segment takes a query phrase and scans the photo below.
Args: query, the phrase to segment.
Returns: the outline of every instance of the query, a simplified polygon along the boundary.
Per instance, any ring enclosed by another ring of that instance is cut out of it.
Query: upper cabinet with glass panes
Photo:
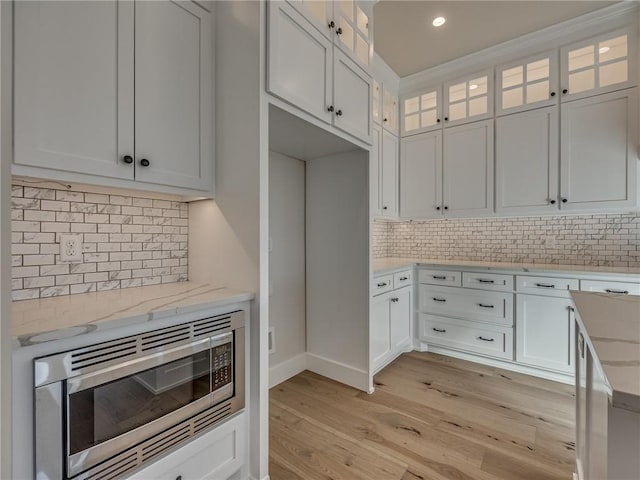
[[[419,93],[406,95],[400,102],[401,111],[400,115],[401,121],[401,135],[404,136],[427,132],[436,129],[441,128],[442,122],[442,100],[441,87],[427,89]]]
[[[561,100],[569,100],[617,90],[636,85],[636,35],[634,29],[623,29],[570,45],[561,49]]]
[[[348,55],[362,66],[369,69],[373,52],[372,41],[372,15],[371,2],[348,0],[286,0],[297,10],[317,27],[323,34]]]
[[[455,81],[444,84],[444,101],[443,118],[445,127],[452,125],[490,118],[493,116],[493,70],[488,70]]]
[[[540,54],[521,60],[496,67],[496,109],[498,115],[517,112],[549,105],[557,103],[558,95],[558,65],[557,50]]]

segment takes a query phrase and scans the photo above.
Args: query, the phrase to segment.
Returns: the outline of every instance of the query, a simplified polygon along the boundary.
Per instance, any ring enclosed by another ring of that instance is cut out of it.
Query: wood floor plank
[[[375,377],[376,393],[369,395],[307,371],[270,390],[270,474],[272,480],[348,480],[352,479],[391,480],[570,480],[573,469],[574,456],[573,429],[573,393],[571,387],[439,355],[413,352],[401,357]]]

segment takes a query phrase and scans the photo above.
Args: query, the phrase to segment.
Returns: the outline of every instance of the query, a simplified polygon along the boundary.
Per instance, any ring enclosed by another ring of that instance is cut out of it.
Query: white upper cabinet
[[[398,160],[399,152],[399,146],[397,137],[383,129],[382,134],[382,143],[381,147],[382,157],[381,181],[382,203],[382,217],[398,218],[398,186],[399,164]]]
[[[317,30],[301,15],[284,2],[271,1],[269,5],[268,55],[268,64],[267,89],[273,94],[287,101],[327,123],[332,123],[333,114],[328,110],[332,100],[333,63],[331,42]]]
[[[401,132],[402,136],[406,136],[441,128],[442,110],[442,87],[432,89],[428,89],[422,92],[404,97],[401,102]]]
[[[398,136],[398,116],[399,112],[398,105],[398,97],[385,88],[384,90],[383,113],[382,124],[384,128]]]
[[[561,49],[561,92],[563,101],[614,91],[635,85],[637,64],[636,53],[636,32],[629,28],[603,35],[570,45]]]
[[[449,82],[444,84],[444,118],[445,126],[451,126],[478,120],[489,118],[493,117],[493,69],[492,69]]]
[[[66,180],[122,187],[164,190],[163,186],[201,192],[213,192],[213,61],[212,14],[193,2],[14,2],[15,41],[14,50],[15,74],[15,144],[14,174],[61,178],[55,171],[65,171]],[[20,170],[24,166],[38,170]]]
[[[135,5],[135,127],[136,179],[144,182],[207,190],[213,177],[212,164],[208,159],[213,158],[213,100],[212,95],[213,73],[211,44],[212,38],[210,14],[195,3],[174,1],[156,2],[137,1]]]
[[[373,120],[376,124],[380,125],[382,116],[382,87],[381,83],[374,79],[372,81],[372,112]]]
[[[372,137],[373,143],[370,152],[369,170],[370,174],[370,205],[371,213],[374,217],[378,217],[382,215],[382,187],[381,183],[382,175],[382,153],[381,148],[382,134],[380,126],[374,124],[372,131],[373,136]]]
[[[496,212],[520,214],[558,211],[559,130],[558,105],[502,116],[496,119],[496,139],[495,152],[496,174]]]
[[[127,2],[33,2],[14,2],[14,164],[132,180],[134,176],[134,108],[134,4]]]
[[[637,124],[638,106],[637,88],[633,88],[564,103],[562,107],[561,134],[561,210],[595,210],[610,208],[632,207],[636,205],[637,168],[638,158],[637,144],[638,138]]]
[[[290,4],[320,31],[323,35],[364,68],[369,69],[373,53],[372,33],[372,12],[371,3],[348,0],[333,1],[327,0],[286,0]]]
[[[442,131],[438,130],[404,138],[401,142],[400,179],[400,216],[404,219],[419,219],[442,218]]]
[[[333,104],[330,109],[333,114],[333,122],[336,127],[356,137],[371,143],[372,133],[372,114],[371,110],[372,80],[370,76],[348,57],[336,49],[334,55],[334,75]]]
[[[496,111],[497,115],[522,111],[554,104],[558,102],[558,51],[544,53],[497,67],[496,72]]]
[[[490,215],[493,211],[494,142],[493,127],[493,119],[444,129],[443,146],[443,208],[445,216],[458,217]]]

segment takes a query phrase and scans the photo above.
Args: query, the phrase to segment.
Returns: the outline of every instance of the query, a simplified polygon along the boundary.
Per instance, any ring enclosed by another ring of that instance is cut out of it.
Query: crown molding
[[[454,77],[461,76],[485,69],[490,65],[501,64],[543,51],[552,49],[584,39],[589,37],[625,26],[638,25],[638,15],[640,7],[637,1],[624,1],[542,29],[445,63],[400,79],[400,94],[406,94],[448,80]]]

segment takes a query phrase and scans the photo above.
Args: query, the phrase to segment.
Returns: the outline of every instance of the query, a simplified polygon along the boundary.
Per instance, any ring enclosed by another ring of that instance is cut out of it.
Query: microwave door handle
[[[94,387],[150,369],[211,348],[210,343],[210,338],[208,337],[188,344],[169,349],[144,357],[135,359],[115,365],[110,366],[103,369],[67,379],[67,396]]]

